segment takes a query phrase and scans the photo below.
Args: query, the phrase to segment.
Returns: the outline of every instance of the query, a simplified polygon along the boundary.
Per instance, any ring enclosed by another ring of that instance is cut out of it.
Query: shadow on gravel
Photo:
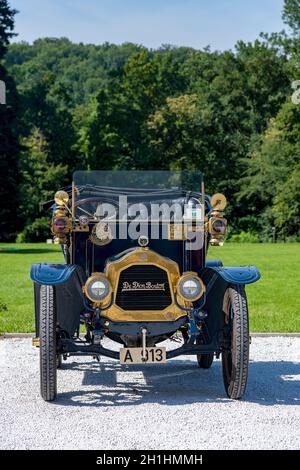
[[[68,370],[77,370],[84,373],[83,386],[92,388],[88,390],[78,390],[65,393],[61,390],[56,404],[66,406],[91,407],[128,406],[133,404],[158,403],[170,406],[197,403],[227,403],[232,401],[227,398],[223,387],[221,365],[217,360],[209,370],[200,370],[195,360],[173,360],[166,365],[156,366],[122,366],[115,362],[85,363],[65,363],[60,373],[68,375]],[[266,406],[279,405],[300,405],[300,371],[299,364],[286,361],[280,362],[251,362],[247,391],[242,402],[255,403]]]

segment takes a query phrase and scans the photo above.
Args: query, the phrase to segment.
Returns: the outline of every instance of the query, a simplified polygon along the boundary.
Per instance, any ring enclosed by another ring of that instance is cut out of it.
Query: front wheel
[[[233,285],[225,291],[224,304],[224,308],[226,316],[226,322],[230,329],[231,342],[230,351],[224,351],[222,354],[222,359],[223,379],[226,392],[229,398],[234,399],[238,399],[242,397],[245,392],[248,375],[249,353],[249,345],[250,341],[249,334],[249,323],[247,301],[245,289],[243,285]]]
[[[42,398],[46,401],[52,401],[56,398],[57,392],[57,365],[56,342],[56,318],[55,295],[54,287],[43,285],[40,292],[40,386]]]

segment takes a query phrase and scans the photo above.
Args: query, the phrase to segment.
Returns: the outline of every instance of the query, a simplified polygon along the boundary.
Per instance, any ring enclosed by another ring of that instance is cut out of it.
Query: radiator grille
[[[124,310],[132,311],[137,310],[162,310],[169,306],[172,302],[172,300],[168,278],[166,271],[154,265],[134,265],[122,271],[120,275],[116,298],[116,304]]]

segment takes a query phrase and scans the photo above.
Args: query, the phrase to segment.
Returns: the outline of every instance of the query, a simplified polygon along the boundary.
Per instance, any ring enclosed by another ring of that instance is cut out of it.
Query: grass
[[[253,285],[247,286],[247,290],[250,312],[251,331],[268,332],[300,332],[300,297],[299,293],[300,279],[300,244],[247,244],[229,243],[220,248],[209,248],[209,259],[222,259],[225,265],[241,265],[254,264],[260,269],[262,277],[260,281]],[[0,244],[0,332],[32,332],[34,328],[33,289],[29,274],[31,264],[35,262],[61,262],[63,258],[59,247],[45,244]]]
[[[210,259],[219,258],[223,260],[224,265],[256,265],[260,271],[261,275],[260,281],[246,287],[250,314],[250,325],[251,331],[260,332],[300,332],[300,297],[299,293],[300,277],[300,244],[296,243],[283,244],[243,244],[229,243],[220,248],[210,248]]]
[[[55,245],[39,244],[0,244],[0,332],[32,332],[34,329],[34,312],[33,285],[29,275],[31,264],[37,262],[63,262],[63,257],[59,247]]]

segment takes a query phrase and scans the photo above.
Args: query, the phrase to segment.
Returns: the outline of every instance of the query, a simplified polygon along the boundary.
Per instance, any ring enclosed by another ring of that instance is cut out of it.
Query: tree
[[[9,41],[12,37],[16,35],[13,31],[14,29],[14,17],[17,12],[17,10],[11,8],[7,0],[0,0],[0,59],[2,60],[6,52]]]
[[[26,136],[30,134],[34,128],[40,129],[47,141],[49,148],[49,157],[52,163],[68,165],[71,174],[77,164],[76,157],[73,146],[76,144],[76,138],[71,111],[71,99],[68,91],[64,85],[50,72],[46,72],[39,77],[33,84],[29,83],[23,87],[21,100],[22,112],[22,134]]]
[[[31,45],[23,42],[9,45],[4,64],[16,81],[21,102],[18,132],[23,146],[21,168],[26,197],[22,202],[22,211],[26,216],[23,222],[32,226],[35,215],[31,202],[39,195],[31,196],[24,168],[25,161],[30,162],[32,169],[29,178],[38,178],[32,174],[34,162],[40,166],[35,135],[36,128],[46,142],[42,152],[45,157],[43,169],[48,165],[57,177],[57,181],[48,174],[55,190],[64,174],[63,184],[68,184],[73,169],[196,169],[204,172],[207,192],[224,191],[230,203],[227,212],[232,230],[236,232],[241,230],[261,232],[262,227],[273,224],[290,235],[297,232],[295,218],[291,215],[291,224],[279,217],[280,208],[286,207],[287,202],[276,195],[289,180],[297,181],[297,162],[292,162],[290,155],[298,151],[288,138],[275,138],[281,128],[280,120],[285,116],[285,125],[295,127],[294,113],[287,112],[285,101],[292,95],[291,82],[299,79],[300,38],[283,33],[262,36],[252,43],[238,42],[234,51],[220,52],[168,46],[153,50],[132,44],[115,45],[106,43],[98,46],[73,43],[66,38],[41,38]],[[298,1],[285,3],[286,18],[292,19],[295,31]],[[281,150],[286,160],[286,169],[281,163]],[[46,180],[42,179],[41,194],[46,187]],[[291,184],[291,191],[286,191],[288,199],[291,192],[297,196]],[[280,185],[277,170],[284,175]],[[7,126],[7,132],[12,132],[15,126]],[[295,140],[300,139],[296,131]]]
[[[6,85],[7,95],[7,105],[0,105],[0,241],[10,241],[15,238],[18,227],[17,209],[18,205],[18,157],[19,149],[17,131],[17,121],[18,99],[16,89],[14,82],[8,74],[2,64],[4,55],[6,51],[10,38],[14,35],[13,31],[15,10],[11,9],[7,0],[0,0],[0,80],[4,81]]]
[[[171,65],[170,60],[163,54],[154,57],[153,53],[143,49],[130,57],[125,66],[118,70],[111,71],[109,83],[97,94],[93,110],[85,119],[83,129],[80,133],[81,149],[90,168],[99,169],[145,169],[157,167],[148,144],[148,131],[147,122],[149,117],[165,100],[176,77],[175,73],[169,75],[165,73],[167,64]],[[162,168],[167,157],[160,156],[159,162]]]
[[[280,235],[287,236],[299,233],[300,221],[299,188],[300,154],[300,105],[293,105],[290,100],[284,104],[275,118],[271,120],[268,128],[257,144],[250,158],[247,162],[248,167],[247,174],[241,181],[241,188],[240,196],[248,208],[249,214],[256,215],[256,231],[271,232],[271,226],[275,225]]]
[[[42,204],[47,201],[50,200],[56,187],[62,187],[65,183],[68,172],[68,166],[61,164],[56,165],[49,161],[49,146],[45,138],[40,129],[34,128],[29,136],[22,139],[22,151],[20,157],[20,167],[22,179],[21,185],[20,212],[25,228],[19,237],[20,241],[32,242],[37,241],[44,241],[49,235],[49,219],[42,209]]]
[[[300,0],[285,0],[284,4],[283,15],[283,19],[285,22],[291,29],[294,35],[298,36],[300,33]]]
[[[195,93],[190,95],[181,95],[177,97],[167,98],[165,103],[150,116],[147,123],[148,129],[148,140],[149,152],[151,155],[151,163],[154,168],[185,170],[199,169],[199,165],[204,167],[205,163],[200,159],[205,159],[204,153],[204,149],[201,142],[202,132],[204,128],[199,107],[198,98]]]

